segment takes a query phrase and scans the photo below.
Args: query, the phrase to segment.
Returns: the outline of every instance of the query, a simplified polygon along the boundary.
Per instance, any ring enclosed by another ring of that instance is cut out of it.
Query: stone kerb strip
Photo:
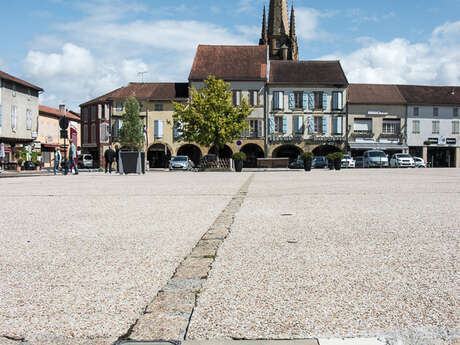
[[[119,339],[118,344],[129,344],[133,341],[150,341],[154,340],[169,341],[184,341],[189,323],[194,310],[197,298],[215,259],[219,247],[228,236],[236,214],[239,210],[247,194],[253,175],[251,175],[208,230],[189,254],[178,267],[169,282],[158,293],[152,302],[146,308],[144,313],[130,329],[127,334]]]

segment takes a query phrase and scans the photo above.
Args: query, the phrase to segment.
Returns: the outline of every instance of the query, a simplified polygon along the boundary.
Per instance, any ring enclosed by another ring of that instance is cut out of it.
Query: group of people
[[[66,176],[69,172],[72,172],[72,168],[73,168],[75,176],[79,174],[76,162],[77,154],[77,149],[74,143],[72,142],[70,143],[69,150],[68,159],[64,167],[64,173]],[[53,171],[55,176],[57,172],[59,169],[63,160],[63,157],[60,150],[57,149],[54,154],[54,164]]]

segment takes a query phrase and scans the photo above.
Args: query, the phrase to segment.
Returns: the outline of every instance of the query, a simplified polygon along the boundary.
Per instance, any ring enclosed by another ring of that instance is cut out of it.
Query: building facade
[[[409,152],[415,156],[422,157],[431,167],[455,167],[460,168],[460,118],[459,114],[460,102],[460,87],[419,86],[403,85],[397,86],[407,102],[407,143],[409,147]]]
[[[267,130],[269,134],[265,139],[268,147],[267,157],[276,158],[287,157],[292,161],[296,159],[298,155],[305,151],[313,152],[317,156],[323,156],[343,149],[345,143],[346,101],[348,81],[338,61],[270,61],[270,74],[267,86]]]
[[[79,151],[81,150],[80,117],[66,110],[64,106],[60,106],[60,109],[57,109],[41,105],[39,105],[38,128],[38,140],[40,143],[42,162],[43,167],[54,167],[54,152],[61,149],[63,156],[65,151],[68,152],[69,141],[73,142]],[[59,122],[59,120],[65,116],[69,119],[69,126],[67,130],[67,139],[62,138]]]
[[[37,131],[38,121],[38,98],[39,94],[43,89],[32,84],[1,71],[0,72],[0,142],[1,158],[2,162],[7,168],[12,166],[7,166],[8,163],[15,162],[14,152],[26,148],[31,153],[35,148],[35,143],[38,135]]]
[[[357,157],[362,156],[365,151],[375,149],[384,151],[389,155],[396,153],[407,153],[408,149],[406,144],[407,140],[406,131],[406,103],[397,86],[393,85],[367,84],[350,84],[348,90],[346,136],[348,149],[353,157]]]

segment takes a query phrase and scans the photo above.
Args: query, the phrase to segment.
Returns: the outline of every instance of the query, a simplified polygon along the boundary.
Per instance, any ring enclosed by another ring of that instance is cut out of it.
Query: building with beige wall
[[[346,135],[347,139],[348,148],[353,157],[362,156],[365,151],[373,149],[383,150],[390,155],[394,153],[407,153],[408,151],[406,132],[406,101],[400,92],[398,87],[394,85],[374,84],[350,84],[348,91]]]
[[[0,72],[0,144],[3,148],[2,152],[5,152],[5,156],[0,158],[5,166],[5,163],[15,162],[14,151],[26,148],[31,152],[34,150],[34,143],[37,138],[38,98],[39,94],[43,89],[32,84],[1,71]],[[5,167],[15,168],[10,165]]]
[[[63,155],[68,151],[69,139],[74,143],[79,151],[81,146],[80,121],[80,117],[75,114],[68,111],[62,106],[58,109],[41,105],[39,106],[38,127],[38,137],[37,139],[40,143],[42,158],[42,163],[43,167],[54,167],[54,152],[57,150],[61,150]],[[64,117],[65,115],[69,120],[69,126],[67,130],[68,139],[61,138],[61,132],[59,124],[59,120]]]

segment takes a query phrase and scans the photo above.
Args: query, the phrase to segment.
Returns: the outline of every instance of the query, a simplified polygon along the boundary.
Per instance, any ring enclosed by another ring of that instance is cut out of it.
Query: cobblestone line
[[[254,175],[252,174],[246,181],[189,254],[177,268],[167,284],[161,289],[153,300],[146,308],[144,313],[124,336],[120,338],[118,344],[123,344],[123,340],[146,341],[181,341],[185,339],[189,323],[195,307],[197,298],[201,291],[203,283],[207,278],[217,253],[218,248],[224,241],[229,233],[235,217],[245,199]]]

